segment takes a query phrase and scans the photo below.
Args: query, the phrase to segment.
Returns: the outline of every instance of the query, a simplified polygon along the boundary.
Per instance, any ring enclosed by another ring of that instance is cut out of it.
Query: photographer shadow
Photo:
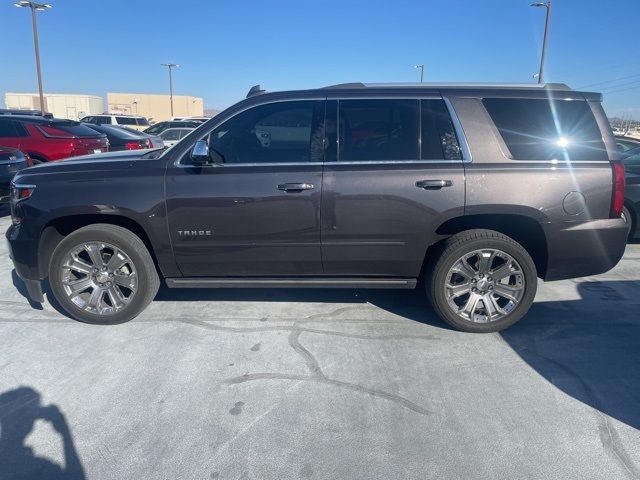
[[[40,393],[29,387],[21,387],[0,393],[0,478],[51,480],[55,479],[76,480],[82,480],[86,478],[82,464],[77,454],[70,429],[63,414],[56,405],[42,405]],[[64,451],[64,468],[57,464],[45,458],[36,456],[30,447],[25,444],[26,439],[33,429],[36,421],[41,419],[49,422],[62,439]]]

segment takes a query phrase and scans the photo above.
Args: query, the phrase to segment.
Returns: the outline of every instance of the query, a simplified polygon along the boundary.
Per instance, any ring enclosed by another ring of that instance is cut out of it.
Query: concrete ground
[[[3,244],[0,248],[0,478],[43,478],[64,472],[71,479],[420,479],[432,478],[491,479],[640,479],[640,244],[629,245],[624,260],[607,275],[540,285],[534,308],[520,323],[501,334],[480,335],[455,332],[436,319],[420,292],[345,290],[162,290],[154,303],[137,320],[117,326],[89,326],[65,318],[48,304],[29,306]],[[1,232],[10,224],[6,217],[0,220]]]

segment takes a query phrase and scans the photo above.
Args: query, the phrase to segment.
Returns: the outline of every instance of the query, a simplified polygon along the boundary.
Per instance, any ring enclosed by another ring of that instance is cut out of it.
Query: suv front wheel
[[[525,249],[511,238],[495,231],[478,229],[465,231],[455,235],[445,241],[440,256],[428,265],[426,280],[427,294],[437,314],[450,325],[462,331],[484,333],[499,331],[515,323],[527,313],[534,299],[537,288],[537,276],[535,264]]]
[[[72,317],[83,322],[99,324],[113,324],[125,322],[135,317],[154,299],[159,287],[159,280],[154,263],[144,243],[130,231],[121,227],[105,224],[96,224],[81,228],[64,238],[53,252],[49,268],[49,281],[52,292],[61,307]]]

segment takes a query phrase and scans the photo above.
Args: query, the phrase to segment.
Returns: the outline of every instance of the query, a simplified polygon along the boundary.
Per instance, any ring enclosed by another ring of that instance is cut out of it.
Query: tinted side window
[[[149,126],[149,123],[147,119],[143,117],[138,117],[134,120],[136,121],[138,126]]]
[[[312,158],[312,137],[322,142],[322,134],[315,135],[314,130],[323,129],[322,120],[324,110],[322,101],[292,101],[262,105],[252,108],[233,117],[218,127],[211,133],[209,141],[210,148],[221,155],[225,163],[269,163],[322,161],[322,158]]]
[[[603,142],[601,133],[587,101],[567,100],[487,98],[483,102],[511,153],[513,158],[519,160],[607,160],[608,156]]]
[[[99,125],[106,124],[111,124],[111,117],[105,116],[97,116],[99,117],[94,117],[94,118],[93,122]]]
[[[454,126],[448,110],[444,101],[437,99],[426,99],[421,101],[421,127],[422,131],[421,156],[422,160],[462,160],[461,152]]]
[[[164,131],[160,134],[160,135],[163,140],[171,141],[173,140],[177,140],[179,139],[181,134],[180,130],[174,129],[169,129]]]
[[[116,120],[119,125],[131,125],[136,126],[136,120],[135,118],[125,117],[116,117]]]
[[[0,137],[17,137],[16,132],[14,127],[14,123],[15,122],[2,119],[0,119]]]
[[[15,133],[17,137],[27,137],[30,135],[29,134],[26,127],[25,126],[22,122],[12,122],[14,123]]]
[[[383,100],[369,99],[371,100],[339,100],[339,144],[338,161],[418,160],[418,101],[401,99]]]

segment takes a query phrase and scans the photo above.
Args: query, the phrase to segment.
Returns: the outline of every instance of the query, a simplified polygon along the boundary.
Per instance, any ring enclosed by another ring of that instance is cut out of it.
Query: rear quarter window
[[[136,126],[136,120],[135,118],[127,117],[116,117],[116,120],[119,125],[131,125]]]
[[[484,98],[483,103],[514,160],[563,160],[588,161],[609,160],[599,127],[588,103],[581,100],[496,98],[495,98]]]
[[[67,133],[77,137],[91,137],[102,136],[103,134],[98,132],[87,126],[77,122],[68,121],[70,122],[55,122],[48,124],[43,124],[43,126],[49,126]]]

